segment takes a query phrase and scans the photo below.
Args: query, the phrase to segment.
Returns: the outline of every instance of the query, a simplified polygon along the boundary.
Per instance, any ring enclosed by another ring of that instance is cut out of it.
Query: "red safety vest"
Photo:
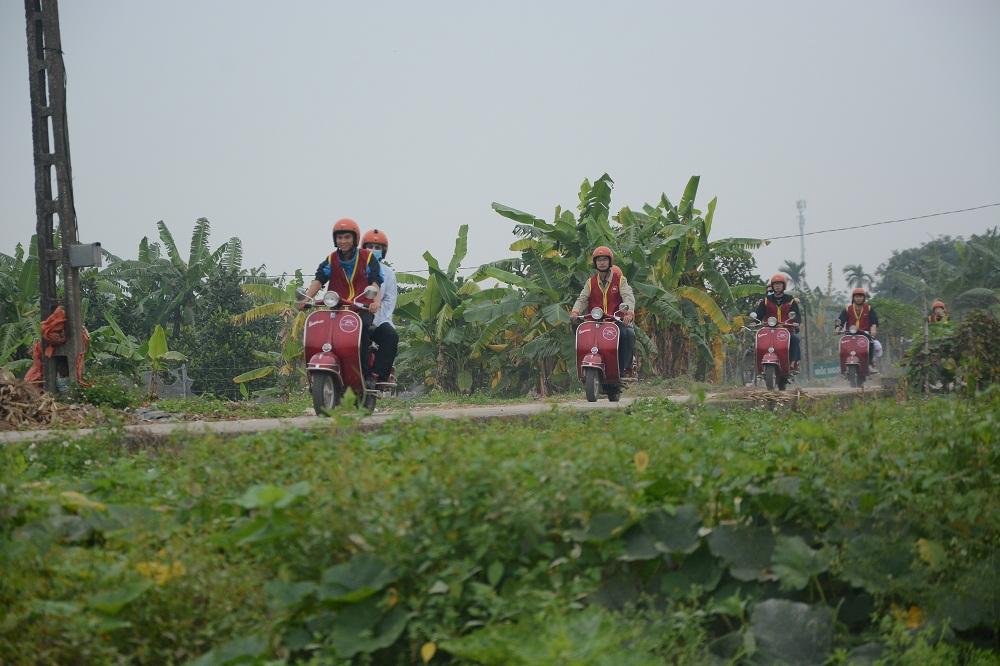
[[[765,320],[772,316],[776,317],[779,325],[783,322],[788,319],[788,315],[792,308],[794,301],[794,297],[789,297],[788,300],[778,304],[770,297],[765,297]],[[784,295],[781,297],[784,299]]]
[[[596,307],[600,307],[607,314],[612,314],[618,311],[622,303],[622,299],[620,291],[621,281],[621,272],[612,270],[610,279],[605,288],[601,288],[600,283],[599,274],[594,274],[590,281],[590,292],[588,305],[588,309],[591,310]]]
[[[340,296],[342,300],[352,302],[357,300],[361,303],[371,303],[373,299],[368,299],[362,295],[368,285],[367,268],[372,256],[371,250],[359,247],[357,257],[352,274],[347,276],[340,262],[337,250],[331,253],[328,260],[330,265],[331,273],[327,288],[335,290]]]
[[[847,321],[846,321],[848,330],[852,326],[857,326],[859,331],[870,332],[870,305],[866,302],[860,308],[853,303],[846,305]]]

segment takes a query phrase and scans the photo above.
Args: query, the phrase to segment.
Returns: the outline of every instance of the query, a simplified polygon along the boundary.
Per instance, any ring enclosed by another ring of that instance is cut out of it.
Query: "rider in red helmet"
[[[939,299],[932,302],[931,311],[926,320],[930,323],[941,323],[948,322],[949,318],[949,315],[944,302]]]
[[[621,322],[615,321],[620,331],[619,356],[619,367],[623,369],[622,375],[632,373],[632,368],[635,340],[635,332],[632,326],[635,314],[635,299],[633,291],[627,280],[619,268],[613,265],[614,254],[608,246],[600,246],[592,252],[592,264],[597,272],[585,283],[571,311],[571,316],[578,317],[585,309],[591,310],[595,307],[599,307],[607,314],[621,313]]]
[[[778,273],[771,277],[768,283],[768,292],[764,299],[759,301],[756,308],[756,313],[761,322],[774,315],[779,322],[787,321],[790,312],[795,312],[795,317],[790,329],[789,359],[794,370],[798,370],[801,357],[801,351],[798,333],[799,325],[802,320],[798,299],[785,292],[787,279],[784,274]]]
[[[878,318],[876,312],[867,301],[867,293],[864,288],[858,287],[852,290],[852,302],[846,306],[839,316],[835,327],[838,332],[845,328],[849,330],[854,326],[869,338],[870,344],[870,351],[869,356],[872,373],[878,373],[877,363],[882,354],[882,345],[877,339]]]
[[[392,367],[398,350],[398,334],[394,326],[393,314],[398,294],[397,284],[394,269],[386,262],[389,240],[385,232],[378,229],[372,229],[364,233],[361,243],[362,248],[370,250],[380,262],[383,278],[381,307],[374,313],[372,339],[379,346],[375,356],[374,374],[376,381],[389,381]]]
[[[359,313],[363,324],[360,350],[368,349],[371,337],[373,317],[380,309],[382,298],[382,285],[384,280],[380,261],[371,250],[359,248],[361,233],[358,223],[348,218],[339,219],[333,226],[332,235],[336,249],[318,266],[315,275],[306,292],[306,302],[310,302],[322,287],[336,291],[343,302],[358,302],[366,307],[366,311]],[[373,298],[369,298],[363,293],[369,285],[377,285],[380,292]]]

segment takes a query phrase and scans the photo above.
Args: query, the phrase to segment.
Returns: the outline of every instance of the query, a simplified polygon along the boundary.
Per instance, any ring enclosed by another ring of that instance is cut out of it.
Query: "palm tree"
[[[802,290],[807,288],[805,266],[805,262],[796,262],[792,260],[786,260],[783,265],[779,267],[778,271],[786,274],[792,284],[788,287]]]
[[[864,271],[863,267],[859,264],[854,264],[843,267],[842,271],[850,287],[859,288],[871,287],[874,281],[873,277]]]

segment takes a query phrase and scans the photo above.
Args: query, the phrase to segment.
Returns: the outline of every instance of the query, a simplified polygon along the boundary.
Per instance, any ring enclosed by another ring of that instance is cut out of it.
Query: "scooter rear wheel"
[[[330,374],[326,373],[314,373],[311,378],[311,392],[313,400],[314,410],[318,416],[327,415],[330,410],[339,405],[342,397],[342,393],[338,385]]]
[[[596,402],[598,397],[599,373],[596,368],[584,368],[584,380],[586,397],[589,402]]]

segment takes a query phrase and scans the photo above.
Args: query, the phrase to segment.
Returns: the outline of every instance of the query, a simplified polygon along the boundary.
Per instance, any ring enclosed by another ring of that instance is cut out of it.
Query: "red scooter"
[[[585,388],[586,397],[589,402],[595,402],[600,394],[606,394],[610,402],[620,401],[621,392],[625,382],[621,376],[618,361],[618,348],[620,332],[616,323],[622,320],[617,314],[607,315],[597,306],[589,314],[576,317],[582,321],[576,330],[576,352],[578,375]]]
[[[846,332],[839,328],[835,329],[835,333],[842,334],[839,347],[840,365],[841,374],[846,377],[851,387],[862,388],[869,374],[869,356],[870,340],[868,336],[858,330],[857,325],[852,325]]]
[[[370,411],[374,410],[379,394],[395,390],[395,381],[374,383],[369,378],[374,362],[374,343],[365,355],[363,366],[361,350],[362,320],[356,310],[365,310],[365,305],[358,302],[342,302],[336,291],[327,291],[324,297],[303,305],[314,309],[306,318],[303,335],[304,354],[314,408],[318,416],[326,414],[340,403],[348,387],[357,395],[357,402]],[[377,287],[369,286],[365,291],[365,297],[372,298],[377,294]],[[396,377],[393,370],[391,378]]]
[[[793,374],[791,370],[790,357],[791,334],[790,327],[794,324],[795,313],[790,311],[788,321],[778,322],[777,317],[770,317],[764,322],[759,322],[755,312],[751,312],[749,317],[758,322],[756,334],[756,371],[758,375],[762,375],[767,389],[772,391],[776,387],[780,390],[785,390],[789,381],[792,381]]]

